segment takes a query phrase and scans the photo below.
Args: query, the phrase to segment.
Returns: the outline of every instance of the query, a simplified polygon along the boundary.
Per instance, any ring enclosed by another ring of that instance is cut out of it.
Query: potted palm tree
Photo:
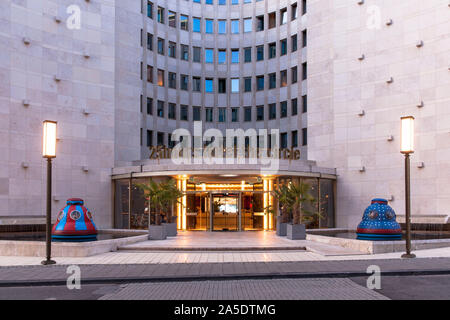
[[[290,183],[288,187],[288,196],[289,200],[287,202],[292,210],[293,216],[293,220],[291,224],[287,224],[287,238],[293,240],[306,240],[306,227],[305,222],[311,221],[316,213],[311,212],[305,208],[305,204],[312,204],[315,202],[315,198],[309,193],[310,189],[309,185],[302,182],[298,183]]]
[[[147,184],[138,184],[137,186],[143,191],[145,196],[150,203],[150,205],[154,207],[156,212],[155,217],[155,224],[149,224],[149,240],[164,240],[169,235],[174,235],[173,228],[175,226],[175,236],[176,234],[176,221],[174,226],[172,214],[173,203],[178,202],[179,198],[183,196],[182,192],[177,189],[175,182],[171,180],[164,182],[157,183],[152,180]],[[162,222],[162,217],[165,216],[168,223],[164,224]]]
[[[278,189],[273,191],[272,193],[275,199],[277,199],[279,206],[279,214],[276,221],[276,234],[279,236],[287,236],[287,226],[289,218],[289,214],[292,203],[289,191],[290,191],[289,187],[285,185],[281,185]]]

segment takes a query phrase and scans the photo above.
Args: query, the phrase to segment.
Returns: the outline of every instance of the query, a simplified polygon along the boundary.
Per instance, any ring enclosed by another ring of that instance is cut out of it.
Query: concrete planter
[[[304,224],[295,224],[297,225],[291,224],[287,224],[287,238],[291,240],[306,240],[306,228]]]
[[[166,228],[167,227],[163,224],[159,225],[150,225],[149,228],[149,234],[148,239],[151,240],[165,240],[167,236]]]
[[[177,236],[177,224],[176,222],[174,223],[166,223],[162,224],[166,227],[166,235],[169,237],[173,237]]]
[[[287,223],[282,223],[278,221],[277,220],[276,227],[276,234],[279,236],[286,236],[287,234]]]

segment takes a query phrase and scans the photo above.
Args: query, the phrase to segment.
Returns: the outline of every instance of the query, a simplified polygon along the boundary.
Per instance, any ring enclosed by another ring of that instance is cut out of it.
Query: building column
[[[265,177],[263,178],[264,198],[264,208],[265,212],[264,217],[264,230],[273,230],[273,213],[271,212],[269,213],[265,211],[269,208],[272,208],[273,204],[273,197],[272,193],[273,189],[273,185],[274,179],[271,177]]]
[[[186,230],[187,223],[186,212],[187,198],[186,194],[185,194],[187,187],[187,181],[188,177],[185,175],[182,176],[177,178],[177,184],[178,190],[184,192],[184,194],[182,198],[181,199],[181,204],[177,202],[177,228],[180,230]]]

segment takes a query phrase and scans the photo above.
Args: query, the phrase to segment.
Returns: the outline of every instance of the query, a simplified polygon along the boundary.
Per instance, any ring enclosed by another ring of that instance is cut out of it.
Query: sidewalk
[[[119,264],[97,265],[80,265],[82,283],[118,283],[168,281],[179,281],[249,279],[298,278],[345,277],[367,276],[367,268],[372,265],[380,266],[382,275],[440,274],[450,274],[450,258],[420,258],[416,259],[365,260],[343,261],[314,261],[292,262],[261,262],[209,263],[196,264],[192,263],[174,264]],[[62,265],[40,266],[0,267],[0,286],[47,285],[65,285],[68,276],[66,272],[67,266]]]

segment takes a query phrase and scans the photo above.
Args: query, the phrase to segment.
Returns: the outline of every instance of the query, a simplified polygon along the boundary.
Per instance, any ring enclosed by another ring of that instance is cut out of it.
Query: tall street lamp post
[[[57,263],[53,260],[51,260],[51,205],[52,183],[52,159],[56,157],[56,136],[57,122],[47,120],[43,122],[43,157],[47,159],[47,188],[46,221],[46,260],[40,262],[44,265],[49,265]]]
[[[406,234],[406,253],[402,255],[402,258],[415,258],[416,256],[411,253],[411,211],[410,188],[410,154],[414,153],[414,117],[410,116],[401,118],[401,153],[405,155],[405,212]]]

